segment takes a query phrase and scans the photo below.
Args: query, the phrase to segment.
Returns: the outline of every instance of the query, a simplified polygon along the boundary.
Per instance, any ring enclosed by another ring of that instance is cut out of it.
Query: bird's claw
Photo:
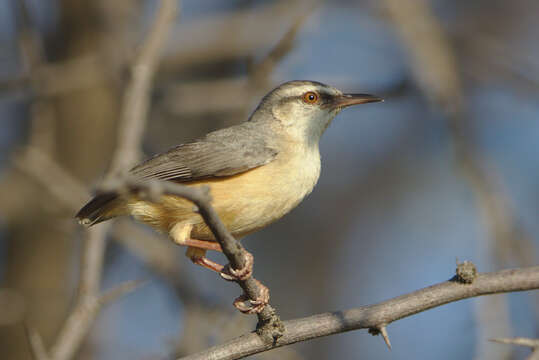
[[[219,274],[224,279],[228,281],[243,281],[247,279],[252,276],[254,259],[252,254],[245,250],[245,265],[240,269],[233,269],[228,263]]]
[[[259,286],[259,294],[257,298],[253,300],[248,298],[248,297],[245,293],[234,300],[233,305],[241,312],[245,314],[251,314],[260,313],[269,302],[269,289],[257,280],[256,280]]]

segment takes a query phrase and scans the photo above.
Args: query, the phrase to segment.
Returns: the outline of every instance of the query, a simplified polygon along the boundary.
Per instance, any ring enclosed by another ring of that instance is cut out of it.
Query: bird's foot
[[[233,269],[230,264],[227,264],[220,273],[221,277],[226,280],[231,281],[243,281],[247,279],[252,276],[254,259],[253,255],[249,252],[245,250],[244,256],[245,262],[244,266],[239,269]]]
[[[257,280],[255,280],[259,286],[259,293],[256,299],[249,299],[245,293],[234,300],[233,305],[241,312],[247,314],[256,314],[260,313],[269,302],[269,289],[264,285]]]

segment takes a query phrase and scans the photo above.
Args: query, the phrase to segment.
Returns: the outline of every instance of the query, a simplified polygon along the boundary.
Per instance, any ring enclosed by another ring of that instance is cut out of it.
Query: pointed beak
[[[374,102],[379,102],[384,101],[382,98],[375,96],[367,94],[344,94],[336,98],[333,105],[336,107],[342,108],[350,106],[355,105]]]

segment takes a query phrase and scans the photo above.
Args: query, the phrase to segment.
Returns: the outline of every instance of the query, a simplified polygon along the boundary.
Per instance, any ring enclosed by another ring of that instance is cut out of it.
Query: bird
[[[336,115],[344,108],[354,105],[383,101],[380,97],[367,94],[346,94],[334,87],[315,81],[296,80],[283,83],[265,95],[247,120],[243,123],[214,131],[196,140],[176,146],[141,163],[130,170],[129,175],[138,180],[156,180],[176,182],[189,186],[209,186],[212,198],[212,205],[222,221],[232,235],[239,239],[265,227],[286,215],[311,193],[319,178],[321,169],[319,140]],[[229,280],[249,276],[252,271],[252,255],[244,268],[225,275],[223,266],[206,258],[206,250],[222,251],[211,231],[189,201],[178,196],[163,194],[157,203],[133,194],[119,194],[105,191],[96,195],[75,215],[81,224],[90,226],[118,216],[127,215],[168,235],[178,245],[187,246],[186,254],[194,263],[227,276]]]

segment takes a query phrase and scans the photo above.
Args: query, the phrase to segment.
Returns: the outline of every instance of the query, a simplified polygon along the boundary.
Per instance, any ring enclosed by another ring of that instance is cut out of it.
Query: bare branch
[[[531,355],[526,360],[539,360],[539,339],[533,339],[517,337],[518,338],[500,338],[490,339],[490,341],[505,344],[510,344],[514,345],[530,347],[532,351]]]
[[[72,359],[88,333],[96,317],[103,306],[134,290],[144,282],[139,281],[127,281],[108,291],[101,295],[98,293],[82,293],[74,309],[70,314],[64,324],[54,344],[51,349],[51,359],[57,360]]]
[[[133,78],[128,87],[125,98],[117,148],[113,160],[113,164],[107,177],[113,177],[125,170],[130,161],[136,157],[145,122],[148,103],[151,80],[157,64],[158,54],[171,22],[175,15],[176,0],[162,0],[158,14],[139,58],[135,63]],[[68,317],[51,349],[52,358],[56,360],[64,360],[71,359],[76,353],[91,327],[102,305],[107,302],[114,299],[135,287],[132,283],[125,284],[101,297],[100,288],[106,242],[106,235],[111,224],[107,223],[95,227],[89,230],[85,245],[78,301],[73,311]],[[81,191],[75,186],[71,186],[75,193]]]
[[[277,65],[293,48],[299,31],[306,20],[319,4],[317,1],[309,5],[306,11],[299,14],[288,31],[284,34],[277,44],[273,47],[265,57],[256,63],[251,64],[249,71],[250,75],[251,86],[255,88],[266,87],[269,76]]]
[[[133,291],[139,287],[143,286],[148,282],[145,280],[129,280],[131,281],[126,281],[122,283],[107,291],[101,295],[99,300],[102,305],[106,304],[111,303],[128,293]]]
[[[498,338],[490,339],[490,341],[505,344],[510,344],[535,348],[539,347],[539,341],[538,339],[534,339],[517,337],[518,338],[510,338],[512,339],[504,338]]]
[[[118,133],[118,144],[111,164],[110,175],[115,176],[127,170],[137,161],[141,140],[145,126],[150,99],[150,88],[158,63],[160,52],[177,12],[177,0],[162,0],[156,19],[145,43],[142,48],[139,56],[134,63],[131,69],[132,73],[132,79],[125,91],[121,116]]]
[[[509,292],[530,290],[539,288],[539,267],[504,270],[490,273],[479,273],[472,284],[464,284],[451,280],[432,286],[376,304],[338,312],[318,314],[309,317],[285,321],[286,331],[283,336],[273,343],[266,343],[257,335],[252,333],[244,335],[217,346],[180,359],[185,360],[211,359],[216,360],[228,360],[237,359],[289,344],[353,330],[364,329],[381,328],[397,320],[455,301],[485,295]]]
[[[73,358],[76,352],[79,348],[90,329],[100,308],[98,298],[95,296],[88,295],[79,299],[75,307],[66,320],[55,342],[50,351],[52,358],[56,360],[65,360]]]
[[[38,149],[28,145],[25,150],[12,159],[13,165],[18,169],[33,179],[37,181],[64,206],[74,212],[88,199],[89,193],[85,186],[81,183],[68,172],[57,162],[47,154],[42,152]]]
[[[83,254],[80,285],[79,286],[79,296],[83,297],[88,296],[94,296],[99,293],[103,269],[103,265],[106,242],[106,237],[111,225],[110,223],[106,223],[94,227],[86,232],[87,237],[84,241],[84,249]]]
[[[24,324],[25,329],[29,343],[33,358],[36,360],[51,360],[46,350],[43,340],[40,335],[34,327],[28,324]]]
[[[313,7],[313,0],[278,0],[251,7],[245,7],[238,11],[217,14],[203,17],[192,23],[186,23],[180,35],[171,41],[171,45],[167,55],[159,72],[166,74],[210,62],[220,62],[232,59],[244,58],[256,52],[269,47],[275,42],[275,34],[282,34],[284,29],[300,14]],[[221,36],[232,29],[241,29],[250,35],[248,36]]]

